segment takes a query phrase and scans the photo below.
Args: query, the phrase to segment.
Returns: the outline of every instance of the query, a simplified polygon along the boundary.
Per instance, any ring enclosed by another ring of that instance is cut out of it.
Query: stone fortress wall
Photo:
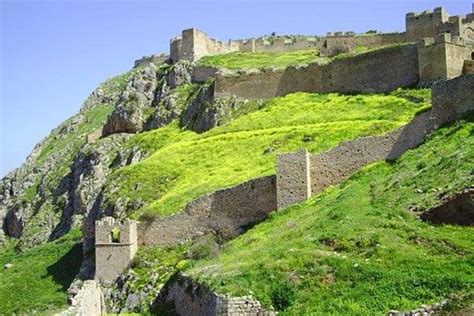
[[[433,85],[432,100],[432,109],[416,116],[409,124],[383,136],[371,136],[345,142],[330,150],[319,154],[312,155],[303,150],[295,153],[284,154],[277,157],[277,176],[268,176],[248,181],[239,185],[205,195],[189,203],[181,213],[167,217],[161,217],[147,223],[138,223],[128,220],[121,223],[109,217],[96,222],[96,278],[103,283],[112,282],[130,263],[139,245],[159,245],[168,246],[210,233],[215,234],[226,239],[235,237],[244,231],[246,227],[264,220],[273,211],[284,208],[305,200],[331,186],[340,183],[362,167],[375,161],[396,159],[408,150],[421,144],[429,133],[446,123],[459,119],[466,113],[474,110],[474,74],[437,82]],[[121,231],[120,243],[112,243],[111,232],[117,226]]]
[[[235,72],[224,71],[214,67],[199,66],[194,69],[193,80],[197,82],[203,82],[209,79],[215,79],[214,98],[233,96],[249,99],[262,99],[280,96],[296,91],[315,92],[386,92],[398,87],[412,86],[422,82],[432,82],[439,79],[453,78],[473,71],[474,23],[474,12],[465,17],[451,16],[442,8],[437,8],[432,12],[426,11],[420,14],[408,13],[406,17],[406,33],[370,34],[356,35],[352,32],[338,32],[321,37],[288,36],[231,41],[225,45],[225,51],[267,51],[278,52],[314,48],[319,49],[322,54],[330,56],[343,52],[352,52],[359,46],[378,49],[350,57],[333,59],[329,64],[319,64],[315,63],[305,66],[276,69],[250,70]],[[195,47],[205,47],[198,42],[194,41]],[[205,55],[211,55],[222,52],[217,50]]]
[[[317,47],[325,54],[351,51],[358,46],[378,47],[382,44],[405,43],[368,52],[348,58],[336,58],[331,63],[322,65],[312,64],[302,67],[289,67],[283,70],[270,69],[227,75],[214,68],[203,69],[199,75],[201,79],[215,78],[214,97],[236,96],[248,99],[270,98],[297,91],[314,92],[385,92],[401,87],[414,85],[422,81],[431,81],[443,78],[458,78],[434,82],[432,95],[432,109],[417,116],[407,125],[386,135],[361,138],[343,143],[329,151],[314,155],[303,151],[281,155],[277,160],[277,174],[248,181],[242,184],[205,195],[189,203],[183,212],[172,216],[156,219],[148,223],[139,223],[128,220],[120,222],[108,217],[96,222],[96,279],[103,284],[111,283],[128,267],[139,245],[171,245],[211,233],[227,238],[232,238],[241,233],[249,226],[267,218],[270,212],[304,201],[328,187],[342,182],[361,167],[378,160],[395,159],[408,150],[421,144],[429,133],[444,124],[460,118],[465,113],[474,109],[474,74],[468,75],[473,69],[471,42],[472,38],[473,14],[463,18],[450,17],[441,8],[432,13],[425,12],[420,15],[407,14],[407,33],[359,36],[338,33],[321,38],[304,37],[261,39],[223,42],[211,39],[204,33],[194,29],[184,30],[181,38],[171,40],[169,61],[175,62],[181,59],[195,61],[204,56],[237,51],[286,51]],[[228,308],[246,309],[246,303],[221,301],[221,296],[211,296],[203,300],[214,306],[222,306],[213,311]],[[196,297],[182,293],[171,300],[180,304],[178,300],[192,300]],[[150,56],[138,61],[137,66],[163,57]],[[204,307],[200,298],[195,306],[193,302],[183,301],[181,305]],[[120,239],[114,241],[111,234],[114,229],[120,230]],[[250,308],[256,308],[257,304],[252,303]],[[418,44],[411,42],[420,40]]]
[[[312,64],[302,67],[289,67],[285,69],[267,69],[255,71],[248,71],[238,75],[215,74],[214,94],[215,98],[235,96],[247,99],[266,99],[298,91],[309,92],[387,92],[397,88],[415,85],[419,80],[417,50],[416,44],[406,44],[399,46],[376,50],[363,54],[348,58],[337,59],[326,65]]]
[[[277,179],[292,179],[284,186],[277,186],[279,208],[285,208],[295,203],[304,201],[308,198],[300,193],[303,189],[306,193],[308,186],[310,191],[307,195],[311,196],[320,192],[332,185],[339,184],[362,167],[379,160],[395,160],[408,150],[421,144],[430,133],[446,123],[460,119],[464,114],[474,110],[474,75],[466,75],[451,80],[434,83],[432,94],[432,109],[418,115],[408,124],[392,132],[382,136],[371,136],[345,142],[330,150],[319,154],[309,155],[309,159],[301,159],[302,152],[285,154],[277,159],[285,162],[285,168],[278,168]],[[309,170],[309,176],[301,175],[301,170]]]
[[[259,222],[267,217],[270,212],[276,210],[276,185],[275,176],[268,176],[248,181],[230,188],[219,190],[201,197],[189,203],[181,213],[166,218],[158,218],[151,222],[138,224],[138,244],[143,245],[163,245],[168,246],[209,233],[215,234],[225,239],[233,238],[241,233],[246,226]]]
[[[171,39],[170,44],[170,57],[173,62],[183,59],[191,61],[196,61],[205,56],[221,54],[238,51],[245,52],[288,52],[309,49],[317,49],[325,56],[333,56],[339,53],[354,51],[356,47],[374,48],[392,44],[416,42],[425,38],[434,38],[436,34],[449,32],[451,36],[465,38],[470,44],[474,39],[474,12],[464,16],[450,16],[443,7],[437,7],[433,12],[428,11],[418,14],[411,12],[405,15],[406,31],[399,33],[375,33],[356,34],[350,31],[346,32],[329,32],[324,36],[285,35],[281,36],[266,36],[255,38],[235,40],[224,42],[212,38],[205,33],[194,28],[183,30],[181,36]]]
[[[159,64],[163,63],[169,60],[170,56],[166,54],[158,54],[160,55],[155,55],[145,56],[137,60],[135,60],[133,68],[136,68],[140,66],[145,65],[150,63]]]

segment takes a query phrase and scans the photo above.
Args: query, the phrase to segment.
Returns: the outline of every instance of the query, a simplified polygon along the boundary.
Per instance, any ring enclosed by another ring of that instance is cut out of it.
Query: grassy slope
[[[405,124],[413,117],[414,113],[429,106],[430,90],[399,90],[389,95],[366,95],[352,96],[333,94],[318,94],[296,93],[269,101],[263,109],[243,116],[228,124],[214,129],[202,134],[179,130],[176,124],[156,130],[135,135],[127,146],[138,146],[155,153],[147,159],[134,165],[122,168],[115,173],[109,183],[117,188],[110,192],[110,201],[120,198],[140,199],[150,204],[134,213],[139,215],[144,213],[166,215],[179,211],[191,200],[211,191],[237,184],[253,178],[274,173],[275,155],[281,152],[293,151],[305,147],[312,152],[318,152],[329,149],[342,141],[368,135],[381,134]]]
[[[317,61],[320,62],[328,61],[329,58],[319,57],[319,53],[315,50],[300,50],[302,51],[277,53],[265,52],[235,52],[226,54],[211,56],[206,56],[200,59],[199,65],[221,67],[232,69],[266,68],[271,67],[286,67],[292,65],[297,65],[306,64]]]
[[[6,247],[0,248],[0,315],[21,314],[28,314],[34,311],[41,312],[50,312],[59,310],[67,305],[67,296],[66,291],[71,282],[78,271],[82,260],[81,235],[79,231],[74,230],[64,237],[54,242],[44,244],[28,250],[20,254],[15,253],[13,241]],[[11,262],[12,268],[6,269],[4,265]]]
[[[394,163],[378,162],[360,171],[343,184],[328,190],[306,202],[275,214],[269,219],[228,244],[219,258],[197,263],[188,273],[207,283],[220,292],[243,296],[251,293],[267,306],[271,305],[290,314],[340,314],[353,315],[382,314],[391,309],[412,309],[424,304],[436,302],[452,293],[473,295],[474,276],[473,227],[438,226],[434,227],[422,222],[408,210],[410,206],[430,207],[437,204],[439,192],[453,193],[472,184],[474,148],[474,124],[471,116],[468,122],[440,130],[424,145],[407,153]]]

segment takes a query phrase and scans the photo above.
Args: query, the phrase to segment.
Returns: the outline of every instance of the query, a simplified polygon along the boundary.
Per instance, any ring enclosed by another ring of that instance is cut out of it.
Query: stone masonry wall
[[[310,154],[305,150],[297,152],[284,154],[277,157],[277,206],[279,210],[293,204],[304,201],[310,198],[311,194],[310,162]]]
[[[248,99],[263,99],[282,96],[295,91],[314,92],[387,92],[396,88],[410,86],[415,84],[419,81],[418,70],[418,57],[416,44],[408,44],[400,46],[389,47],[351,57],[338,59],[327,65],[312,64],[305,67],[289,67],[285,69],[268,69],[261,71],[250,71],[232,76],[217,73],[215,82],[214,93],[215,98],[222,97],[235,96]]]
[[[110,217],[106,217],[96,222],[95,227],[95,252],[96,266],[95,279],[104,284],[114,282],[117,277],[128,267],[138,248],[137,239],[137,227],[136,222],[128,219],[122,222]],[[113,242],[112,237],[112,230],[117,229],[120,231],[120,238],[118,242]]]
[[[155,55],[145,56],[137,60],[135,60],[133,69],[134,68],[136,68],[142,65],[145,65],[149,63],[160,64],[161,64],[165,62],[169,59],[170,56],[169,55],[161,54],[159,55]]]
[[[171,40],[170,47],[170,56],[172,61],[175,62],[182,59],[190,61],[196,61],[204,56],[211,55],[228,53],[234,51],[238,51],[238,45],[228,42],[227,43],[211,38],[205,33],[196,29],[192,28],[190,29],[182,30],[182,36]]]
[[[218,294],[213,291],[209,288],[194,281],[190,278],[182,274],[178,274],[176,278],[168,287],[162,291],[157,301],[158,304],[172,303],[174,307],[173,313],[182,316],[207,315],[222,315],[245,316],[269,316],[276,315],[276,312],[266,311],[262,308],[260,303],[251,297],[231,297]]]
[[[416,14],[411,12],[406,14],[406,29],[409,42],[410,41],[417,41],[429,37],[433,38],[436,33],[436,29],[441,25],[449,20],[449,14],[441,7],[437,7],[439,8],[435,8],[433,12],[429,11],[426,11],[420,14]]]
[[[72,315],[85,316],[92,316],[105,315],[104,300],[103,295],[101,289],[99,285],[96,281],[92,280],[85,280],[77,294],[71,299],[71,306],[65,311],[55,315],[64,316]]]
[[[301,191],[308,192],[308,197],[321,192],[329,186],[339,184],[362,167],[379,160],[395,160],[408,150],[421,144],[432,131],[449,122],[459,119],[465,114],[474,110],[474,75],[465,75],[454,79],[436,82],[433,87],[432,94],[432,109],[418,115],[408,124],[392,132],[382,136],[371,136],[341,143],[340,145],[328,151],[308,157],[305,151],[281,155],[277,161],[277,194],[278,208],[281,209],[305,200]],[[305,169],[309,169],[309,179]],[[307,184],[311,187],[306,189]]]
[[[199,198],[189,203],[183,212],[170,217],[158,218],[149,223],[139,223],[138,228],[139,244],[148,245],[171,245],[211,232],[226,238],[232,238],[239,234],[245,226],[265,219],[271,211],[276,210],[276,184],[275,175],[252,180],[230,188],[217,191]]]
[[[447,123],[461,118],[463,114],[474,110],[474,75],[468,75],[449,80],[435,83],[432,94],[433,109],[415,117],[409,124],[395,131],[383,136],[376,136],[366,137],[343,143],[336,147],[323,153],[311,156],[310,160],[311,194],[317,194],[329,186],[337,184],[348,178],[352,174],[362,167],[373,162],[386,159],[393,160],[398,158],[409,149],[413,148],[421,144],[429,133]],[[300,161],[296,161],[297,166]]]

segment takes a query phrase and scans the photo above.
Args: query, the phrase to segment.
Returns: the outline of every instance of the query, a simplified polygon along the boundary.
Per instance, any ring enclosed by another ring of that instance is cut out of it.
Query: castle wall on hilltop
[[[263,99],[281,96],[297,91],[308,92],[386,92],[397,88],[410,86],[419,82],[417,49],[415,44],[407,44],[399,46],[386,48],[346,58],[337,59],[330,63],[325,65],[312,64],[305,67],[292,67],[276,70],[268,69],[261,71],[253,71],[233,76],[216,73],[214,93],[215,98],[223,97],[236,96],[247,99]]]
[[[432,38],[435,36],[437,28],[441,25],[449,20],[449,15],[443,7],[437,7],[432,12],[428,10],[419,14],[411,12],[406,14],[406,25],[407,39],[412,42],[420,40],[424,38]]]
[[[238,45],[229,41],[227,43],[211,38],[205,33],[196,29],[192,28],[191,29],[183,30],[181,37],[176,38],[171,40],[170,47],[170,59],[174,62],[181,60],[195,61],[204,56],[227,53],[240,50],[239,49]]]
[[[405,15],[405,32],[397,33],[380,33],[356,34],[352,32],[330,32],[325,36],[266,36],[255,38],[235,40],[224,42],[211,38],[205,33],[196,29],[188,29],[183,31],[180,37],[175,38],[170,41],[170,57],[173,62],[183,59],[191,61],[196,61],[205,56],[228,53],[237,51],[246,52],[271,52],[275,53],[288,52],[310,49],[317,49],[323,56],[333,56],[340,53],[353,52],[358,47],[375,48],[388,45],[411,42],[416,42],[425,38],[434,38],[437,34],[446,33],[464,38],[469,45],[474,45],[474,12],[464,16],[450,16],[443,7],[435,8],[433,12],[427,11],[418,14],[410,12]]]
[[[472,48],[464,45],[464,41],[460,37],[456,36],[452,37],[449,33],[443,33],[438,35],[433,39],[425,39],[419,42],[418,51],[419,69],[420,77],[424,81],[428,82],[446,78],[453,78],[465,73],[464,66],[465,60],[471,60]]]
[[[302,183],[310,185],[310,196],[321,192],[330,186],[338,184],[345,180],[362,167],[376,161],[397,159],[408,150],[421,144],[430,133],[446,123],[459,119],[465,114],[474,110],[474,75],[466,75],[451,80],[436,82],[433,87],[432,98],[432,109],[416,116],[410,123],[392,132],[382,136],[371,136],[345,142],[330,150],[316,155],[310,155],[309,159],[301,160],[301,152],[284,154],[279,160],[285,160],[286,168],[278,168],[277,179],[292,178],[285,186],[277,187],[278,201],[289,201],[293,203],[278,203],[279,208],[283,208],[295,203],[305,201],[307,198],[300,194]],[[301,170],[310,170],[309,181],[307,176],[294,172],[294,168]]]
[[[333,149],[319,154],[311,155],[305,151],[283,154],[277,158],[277,174],[248,181],[239,185],[205,195],[189,203],[183,212],[167,217],[159,218],[147,223],[139,223],[129,220],[122,222],[107,217],[96,222],[95,230],[96,246],[96,279],[103,283],[113,282],[123,270],[127,268],[136,252],[138,245],[155,245],[170,246],[211,232],[223,238],[232,238],[243,232],[247,226],[262,221],[274,210],[281,209],[306,200],[330,186],[339,184],[365,165],[381,160],[395,160],[408,150],[421,144],[430,133],[446,123],[459,119],[465,114],[474,110],[474,74],[461,76],[451,80],[438,81],[433,85],[432,100],[432,109],[418,115],[408,124],[386,135],[366,137],[342,143]],[[120,231],[118,239],[114,240],[113,234],[116,229]],[[230,304],[238,306],[243,302],[237,301]]]

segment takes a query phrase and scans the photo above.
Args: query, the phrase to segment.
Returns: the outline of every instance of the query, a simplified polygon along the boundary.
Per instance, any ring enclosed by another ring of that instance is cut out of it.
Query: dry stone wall
[[[230,297],[216,293],[209,288],[194,281],[190,278],[182,274],[178,274],[176,278],[160,295],[157,301],[158,304],[162,304],[171,303],[174,307],[173,313],[183,316],[206,315],[222,315],[245,316],[271,316],[277,313],[264,310],[259,302],[250,297]]]
[[[211,232],[226,238],[231,238],[241,233],[245,226],[265,219],[271,211],[276,210],[276,184],[275,175],[252,180],[230,188],[217,191],[199,198],[189,203],[183,212],[172,216],[157,219],[148,223],[139,223],[138,228],[139,244],[146,245],[172,245]]]

